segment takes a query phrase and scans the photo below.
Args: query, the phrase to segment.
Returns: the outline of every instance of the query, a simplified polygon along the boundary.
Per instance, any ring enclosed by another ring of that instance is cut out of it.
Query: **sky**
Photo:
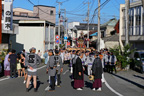
[[[87,14],[86,16],[88,9],[88,4],[85,4],[89,1],[90,3],[90,23],[97,23],[97,12],[96,10],[96,15],[93,20],[92,18],[94,13],[94,11],[98,6],[98,0],[30,0],[32,2],[36,5],[43,5],[52,6],[56,7],[56,14],[58,13],[58,9],[59,7],[57,2],[56,4],[56,1],[61,2],[63,2],[61,6],[60,5],[61,9],[66,9],[67,14],[66,15],[68,19],[68,22],[77,22],[86,23],[85,18],[86,20]],[[101,8],[101,24],[102,24],[113,18],[115,18],[119,19],[119,14],[120,4],[124,4],[125,2],[125,0],[110,0],[106,5]],[[27,0],[14,0],[13,5],[14,8],[17,8],[18,7],[30,10],[33,10],[33,5]],[[58,15],[56,15],[57,19],[56,17],[56,24],[58,21]],[[107,0],[101,0],[101,4],[106,1]],[[62,15],[64,15],[63,13]]]

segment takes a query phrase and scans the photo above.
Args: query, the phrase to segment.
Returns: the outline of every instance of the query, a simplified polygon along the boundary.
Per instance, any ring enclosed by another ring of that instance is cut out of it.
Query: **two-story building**
[[[138,1],[132,2],[130,3],[129,16],[129,43],[133,45],[132,49],[133,48],[137,48],[135,49],[140,50],[144,49],[144,45],[143,47],[144,43],[144,10],[142,5],[142,1],[140,0],[136,0]],[[119,37],[120,43],[122,45],[126,44],[125,43],[126,38],[125,40],[126,26],[125,11],[125,4],[121,4],[120,7],[120,33]]]
[[[17,23],[19,26],[18,31],[19,29],[19,33],[16,35],[12,35],[10,36],[10,40],[12,48],[12,49],[16,49],[19,53],[22,49],[24,49],[28,52],[31,47],[36,47],[36,49],[41,51],[42,53],[43,54],[45,50],[50,49],[54,49],[55,47],[55,14],[55,7],[42,5],[36,5],[38,6],[34,6],[34,10],[33,11],[21,8],[14,8],[13,11],[13,22]]]

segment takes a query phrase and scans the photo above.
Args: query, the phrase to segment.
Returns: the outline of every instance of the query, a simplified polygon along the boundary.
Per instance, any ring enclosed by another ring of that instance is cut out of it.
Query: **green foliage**
[[[8,50],[6,49],[2,49],[4,50],[0,51],[0,63],[2,63],[6,55]]]
[[[110,49],[110,51],[111,53],[112,51],[117,58],[118,62],[122,63],[121,64],[121,67],[122,69],[126,67],[126,66],[130,64],[131,60],[130,58],[129,60],[129,56],[136,50],[134,49],[130,50],[130,49],[132,45],[129,45],[129,44],[125,46],[121,49],[121,46],[117,46],[113,48]]]
[[[41,61],[42,65],[43,64],[45,63],[45,59],[42,58]]]
[[[65,46],[65,44],[60,44],[60,48],[64,48]]]

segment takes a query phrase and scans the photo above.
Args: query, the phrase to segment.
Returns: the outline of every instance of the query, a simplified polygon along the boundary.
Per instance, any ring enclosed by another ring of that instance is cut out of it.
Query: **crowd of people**
[[[111,73],[113,73],[113,71],[114,69],[116,74],[116,66],[115,68],[116,62],[117,60],[115,55],[111,52],[111,53],[106,49],[100,50],[100,52],[97,51],[92,49],[86,49],[80,50],[76,48],[72,49],[65,49],[57,50],[57,48],[54,52],[54,50],[50,50],[48,56],[47,54],[47,58],[49,55],[49,57],[47,65],[47,73],[49,70],[50,74],[50,85],[51,89],[48,91],[54,91],[55,89],[55,82],[59,81],[58,86],[60,86],[60,74],[63,70],[63,64],[68,64],[70,68],[70,73],[72,74],[71,78],[74,83],[73,87],[77,90],[82,90],[82,89],[84,86],[84,73],[90,77],[93,77],[93,90],[96,90],[101,91],[102,83],[103,82],[105,82],[103,77],[103,71]],[[57,55],[59,59],[57,59],[55,60],[55,59]],[[58,64],[55,62],[57,60]]]
[[[93,90],[101,91],[102,83],[103,82],[105,82],[104,77],[103,71],[111,73],[113,73],[114,70],[116,74],[116,66],[115,68],[116,62],[117,60],[115,55],[111,52],[108,51],[108,49],[105,49],[98,51],[94,49],[78,49],[80,48],[66,49],[65,48],[63,49],[57,50],[59,49],[51,50],[46,50],[43,56],[45,59],[46,69],[46,73],[49,74],[49,88],[51,88],[47,91],[54,91],[55,89],[56,84],[58,86],[56,87],[61,87],[60,82],[61,84],[61,74],[63,71],[63,66],[64,64],[69,65],[71,75],[71,79],[74,83],[73,87],[77,90],[83,90],[84,84],[84,74],[90,78],[92,78],[93,79],[89,79],[93,81],[93,87],[92,85]],[[29,85],[31,82],[32,77],[33,79],[34,90],[35,92],[37,91],[36,86],[37,88],[37,65],[40,64],[41,64],[41,60],[40,56],[42,55],[39,49],[38,54],[36,54],[36,48],[32,47],[29,51],[30,51],[30,53],[26,53],[25,50],[24,50],[16,55],[16,51],[14,50],[10,51],[5,57],[4,64],[4,70],[5,76],[9,76],[11,78],[21,77],[24,76],[24,83],[26,83],[26,90],[28,93],[29,89]],[[18,77],[17,75],[16,73],[18,73]]]

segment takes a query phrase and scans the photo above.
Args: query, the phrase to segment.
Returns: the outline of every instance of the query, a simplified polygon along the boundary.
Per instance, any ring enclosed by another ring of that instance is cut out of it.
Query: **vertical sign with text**
[[[4,0],[4,30],[12,30],[13,18],[13,0]]]

